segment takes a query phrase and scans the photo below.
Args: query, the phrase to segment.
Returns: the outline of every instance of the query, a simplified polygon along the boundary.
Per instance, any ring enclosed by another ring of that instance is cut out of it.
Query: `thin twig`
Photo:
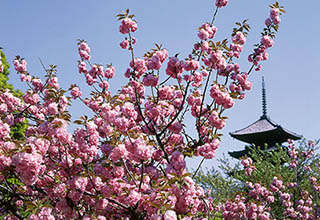
[[[195,177],[201,166],[205,159],[204,157],[203,157],[196,170],[192,177],[193,179]]]

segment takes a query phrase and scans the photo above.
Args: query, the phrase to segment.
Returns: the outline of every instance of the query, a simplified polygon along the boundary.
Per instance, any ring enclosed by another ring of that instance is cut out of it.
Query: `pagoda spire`
[[[262,114],[263,112],[262,117],[263,118],[267,117],[267,110],[266,95],[266,91],[265,87],[264,76],[262,76]]]

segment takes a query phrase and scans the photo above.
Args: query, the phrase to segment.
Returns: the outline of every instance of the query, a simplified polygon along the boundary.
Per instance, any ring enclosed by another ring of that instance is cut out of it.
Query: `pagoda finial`
[[[262,76],[262,109],[263,113],[262,117],[266,117],[267,115],[267,110],[266,95],[265,84],[264,80],[264,76]]]

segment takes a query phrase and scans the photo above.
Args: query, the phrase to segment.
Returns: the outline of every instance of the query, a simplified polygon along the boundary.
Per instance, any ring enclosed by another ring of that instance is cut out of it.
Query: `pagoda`
[[[288,130],[284,128],[280,125],[273,121],[271,119],[267,114],[266,93],[264,79],[262,76],[262,110],[263,114],[258,120],[246,127],[237,131],[229,133],[232,137],[236,139],[246,143],[250,145],[262,147],[266,146],[266,150],[268,151],[277,149],[276,144],[280,145],[290,139],[294,140],[298,140],[302,138],[302,136]],[[229,155],[234,158],[239,159],[244,156],[248,155],[250,150],[247,146],[244,150],[238,151],[229,152]]]

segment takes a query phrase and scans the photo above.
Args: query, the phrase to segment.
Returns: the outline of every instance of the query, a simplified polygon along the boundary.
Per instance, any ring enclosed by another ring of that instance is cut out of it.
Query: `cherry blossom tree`
[[[90,47],[86,41],[80,40],[78,44],[80,59],[78,64],[79,72],[85,79],[88,86],[92,88],[91,94],[85,98],[78,85],[71,85],[68,90],[61,89],[58,82],[56,66],[43,67],[46,73],[44,81],[32,76],[27,69],[27,60],[17,56],[13,63],[23,82],[27,83],[30,89],[24,93],[22,100],[14,96],[11,91],[2,89],[0,95],[0,103],[7,111],[0,111],[0,178],[3,183],[0,190],[0,198],[1,212],[4,219],[137,219],[168,220],[185,219],[206,219],[214,208],[212,201],[194,181],[191,173],[187,172],[185,158],[198,156],[204,159],[213,159],[221,140],[221,132],[226,122],[225,112],[234,106],[234,101],[243,99],[251,86],[248,76],[255,70],[261,70],[261,62],[268,59],[268,49],[273,46],[275,33],[278,29],[283,8],[277,3],[273,4],[260,40],[248,58],[252,64],[250,70],[242,71],[237,61],[240,56],[250,28],[246,20],[236,23],[230,37],[220,40],[214,39],[218,29],[214,24],[217,12],[228,4],[228,0],[216,0],[216,8],[210,21],[201,25],[197,34],[199,38],[195,43],[189,56],[183,59],[176,55],[172,55],[160,44],[155,44],[155,48],[147,52],[141,57],[136,56],[134,48],[137,42],[133,34],[139,29],[134,15],[127,10],[117,16],[120,23],[119,31],[125,37],[119,45],[131,55],[125,75],[127,80],[116,94],[112,94],[109,90],[111,80],[118,74],[114,66],[94,63]],[[79,100],[93,112],[91,117],[85,115],[78,120],[72,122],[68,107],[74,100]],[[25,133],[25,140],[16,140],[10,136],[10,127],[28,118],[29,125]],[[184,122],[186,118],[193,118],[196,136],[188,134]],[[71,123],[79,125],[73,132],[67,130]]]

